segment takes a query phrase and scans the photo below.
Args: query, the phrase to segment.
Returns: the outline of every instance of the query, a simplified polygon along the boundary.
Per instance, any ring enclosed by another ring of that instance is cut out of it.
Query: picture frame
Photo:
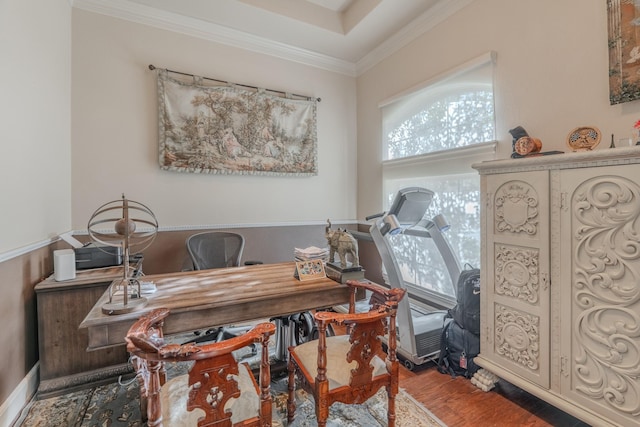
[[[296,268],[293,276],[301,281],[311,280],[326,277],[326,274],[323,261],[319,259],[303,261],[296,261]]]
[[[611,105],[632,101],[640,99],[640,35],[637,24],[640,20],[640,3],[624,0],[607,0],[608,32],[609,67],[609,96]]]

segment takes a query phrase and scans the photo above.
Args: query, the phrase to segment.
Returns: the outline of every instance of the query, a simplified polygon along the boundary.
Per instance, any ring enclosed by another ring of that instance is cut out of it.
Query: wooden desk
[[[143,314],[157,308],[165,307],[170,309],[171,313],[165,322],[164,333],[170,334],[264,318],[268,318],[347,303],[349,299],[348,287],[327,278],[299,281],[293,277],[295,265],[292,261],[288,263],[268,264],[144,276],[143,280],[155,282],[157,292],[146,296],[148,300],[146,305],[130,313],[111,315],[102,314],[101,306],[108,301],[108,291],[104,293],[79,326],[88,330],[89,341],[88,350],[102,349],[122,344],[130,326]]]

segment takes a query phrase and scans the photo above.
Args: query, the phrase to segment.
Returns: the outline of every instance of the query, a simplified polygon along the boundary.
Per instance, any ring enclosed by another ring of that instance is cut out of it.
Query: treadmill
[[[433,191],[419,187],[408,187],[398,191],[388,212],[376,214],[365,218],[369,221],[374,220],[368,233],[354,233],[354,237],[373,240],[380,254],[387,277],[387,286],[407,289],[407,297],[401,300],[397,313],[398,339],[397,352],[407,368],[411,369],[438,357],[440,349],[440,339],[447,310],[437,310],[425,313],[411,307],[409,291],[402,277],[400,266],[391,246],[390,236],[401,233],[426,239],[431,239],[444,262],[455,291],[455,286],[461,271],[460,262],[442,233],[449,228],[442,216],[438,215],[432,219],[425,219],[425,215],[433,199]],[[425,251],[430,249],[425,244]]]

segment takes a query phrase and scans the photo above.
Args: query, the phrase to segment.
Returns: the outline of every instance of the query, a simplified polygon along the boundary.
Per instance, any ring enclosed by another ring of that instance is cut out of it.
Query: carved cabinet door
[[[640,165],[623,165],[560,171],[561,218],[560,259],[564,266],[560,270],[561,331],[560,348],[562,394],[588,411],[593,411],[620,425],[637,425],[640,414]]]
[[[484,176],[485,206],[483,242],[484,270],[483,276],[487,281],[482,286],[482,328],[481,355],[492,363],[542,387],[549,388],[549,257],[549,171],[529,171]]]

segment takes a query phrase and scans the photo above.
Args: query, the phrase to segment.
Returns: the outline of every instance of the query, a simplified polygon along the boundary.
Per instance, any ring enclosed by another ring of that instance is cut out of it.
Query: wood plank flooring
[[[562,411],[521,389],[503,380],[498,381],[494,389],[484,393],[464,377],[453,378],[449,375],[438,372],[435,364],[429,362],[416,367],[412,372],[400,365],[400,386],[421,403],[449,427],[590,427],[589,425]],[[335,334],[345,334],[346,330],[334,326]]]
[[[483,392],[464,377],[453,378],[449,375],[439,373],[433,363],[425,363],[410,371],[401,366],[400,387],[405,389],[449,427],[464,427],[468,426],[481,427],[490,426],[519,427],[523,426],[534,427],[588,427],[588,425],[526,392],[502,380],[490,392]]]

